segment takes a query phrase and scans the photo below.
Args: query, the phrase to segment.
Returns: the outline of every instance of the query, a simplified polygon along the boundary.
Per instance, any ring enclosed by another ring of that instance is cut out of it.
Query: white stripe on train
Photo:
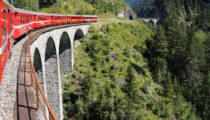
[[[19,28],[23,27],[36,23],[40,23],[41,22],[42,25],[44,22],[51,22],[52,20],[46,20],[48,21],[41,21],[32,22],[27,24],[16,26],[13,27],[15,28]],[[59,20],[54,20],[52,21],[61,21]]]
[[[6,40],[0,49],[0,54],[1,56],[4,51],[8,43],[8,40]]]

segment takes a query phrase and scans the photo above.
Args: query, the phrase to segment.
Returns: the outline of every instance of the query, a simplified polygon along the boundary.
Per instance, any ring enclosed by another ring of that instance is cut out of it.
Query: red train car
[[[0,9],[1,7],[0,18],[1,18],[0,25],[1,29],[0,30],[0,37],[1,35],[0,40],[0,83],[2,78],[2,77],[5,66],[9,58],[12,45],[14,41],[12,33],[13,33],[13,26],[11,26],[11,23],[13,23],[14,16],[13,11],[13,9],[8,9],[12,7],[11,5],[7,4],[7,2],[2,2],[4,1],[0,0]]]
[[[29,11],[24,10],[16,8],[12,6],[5,0],[0,0],[0,27],[1,27],[0,32],[0,83],[1,85],[2,76],[7,62],[10,56],[11,49],[15,40],[16,39],[25,34],[29,32],[33,29],[44,27],[52,25],[69,24],[78,23],[97,22],[99,17],[95,16],[90,16],[84,15],[86,16],[80,15],[68,15],[50,14],[37,12]]]
[[[34,28],[34,17],[35,17],[32,13],[34,12],[31,12],[15,8],[13,8],[14,10],[14,21],[15,19],[14,23],[10,23],[12,24],[10,25],[15,27],[13,29],[14,31],[13,35],[15,39],[23,35]]]
[[[69,18],[69,22],[72,23],[81,23],[85,21],[83,19],[84,17],[80,15],[71,15]]]

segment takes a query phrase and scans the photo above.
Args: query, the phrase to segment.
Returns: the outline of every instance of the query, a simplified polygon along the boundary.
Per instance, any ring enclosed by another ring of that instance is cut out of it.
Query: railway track
[[[44,28],[35,30],[30,32],[28,36],[28,39],[24,44],[22,48],[21,55],[18,72],[17,83],[17,92],[16,101],[13,118],[15,120],[36,120],[37,118],[37,111],[39,108],[42,109],[44,117],[46,120],[48,118],[44,106],[48,106],[47,107],[49,114],[49,119],[52,120],[57,120],[55,114],[50,106],[48,101],[44,93],[40,84],[35,70],[31,59],[30,50],[30,45],[43,33],[51,30],[68,27],[72,26],[83,25],[87,25],[83,23],[80,24],[75,24],[46,27]],[[40,98],[41,96],[44,102],[45,103],[42,103]]]
[[[29,52],[27,48],[27,42],[25,42],[22,49],[21,53],[21,57],[18,72],[17,90],[17,94],[15,107],[14,116],[14,120],[24,120],[22,119],[29,120],[36,120],[36,106],[35,95],[35,91],[34,89],[30,87],[31,82],[30,71],[31,67],[30,66],[28,52]]]

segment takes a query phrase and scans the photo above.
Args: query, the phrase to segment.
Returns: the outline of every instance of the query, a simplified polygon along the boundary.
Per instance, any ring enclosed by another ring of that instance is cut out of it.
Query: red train
[[[36,12],[28,11],[16,8],[12,6],[5,0],[0,0],[0,19],[1,17],[0,24],[0,28],[1,26],[0,33],[0,82],[1,85],[2,76],[7,62],[10,56],[11,49],[15,40],[16,39],[30,31],[30,30],[41,27],[53,25],[67,24],[80,23],[92,22],[96,22],[98,21],[98,17],[97,16],[77,15],[67,15],[51,14]]]

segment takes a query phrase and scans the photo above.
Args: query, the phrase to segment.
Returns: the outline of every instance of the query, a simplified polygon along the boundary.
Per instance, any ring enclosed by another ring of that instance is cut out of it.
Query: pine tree
[[[165,90],[164,88],[165,94],[165,96],[169,98],[173,98],[175,94],[174,91],[172,79],[172,76],[170,72],[169,72],[167,76],[167,78],[164,84],[165,88],[164,86]]]
[[[203,96],[203,100],[204,98],[202,107],[203,108],[203,112],[202,114],[204,119],[206,120],[210,119],[210,110],[209,112],[210,106],[210,86],[209,88],[210,84],[210,36],[208,36],[208,38],[205,42],[205,47],[206,57],[205,55],[206,59],[207,66],[206,70],[207,68],[206,76],[205,80],[204,80],[202,85],[203,87],[202,86]]]
[[[188,62],[186,66],[186,78],[184,81],[184,94],[186,98],[192,102],[193,105],[194,103],[197,107],[197,108],[201,115],[203,114],[204,110],[204,103],[203,99],[205,99],[205,92],[203,91],[207,91],[203,89],[205,85],[204,84],[204,83],[207,79],[206,75],[205,75],[207,72],[206,62],[205,43],[205,38],[206,40],[205,34],[201,31],[199,30],[195,32],[194,31],[190,31],[194,33],[192,33],[188,34],[193,37],[190,38],[189,36],[189,45],[187,57]]]
[[[201,106],[202,111],[202,115],[205,120],[206,120],[210,119],[210,110],[209,112],[210,106],[210,86],[209,88],[210,84],[210,70],[207,75],[205,76],[207,76],[205,80],[203,81],[202,88],[202,92],[203,94],[201,103],[202,101],[203,104]]]
[[[166,78],[167,74],[167,64],[166,60],[168,53],[168,42],[166,40],[165,33],[164,29],[160,26],[157,27],[157,32],[154,37],[154,52],[153,50],[155,64],[154,69],[154,79],[158,81],[160,83]]]
[[[127,117],[126,119],[135,119],[137,114],[138,113],[136,113],[141,105],[140,104],[141,100],[139,98],[140,93],[140,89],[138,81],[134,74],[135,72],[134,68],[133,68],[131,63],[130,63],[127,69],[127,75],[125,79],[126,83],[127,84],[123,86],[123,90],[127,96],[127,107],[126,111]]]
[[[185,69],[186,65],[186,56],[187,36],[186,29],[184,25],[179,23],[176,15],[174,14],[173,14],[167,18],[166,23],[165,21],[164,27],[166,31],[166,38],[168,41],[168,45],[169,55],[167,60],[170,73],[171,72],[174,78],[175,75],[180,83],[183,81],[179,80],[184,78]]]
[[[83,99],[84,97],[84,102],[87,102],[85,103],[89,104],[91,100],[90,95],[95,93],[92,92],[93,88],[94,90],[94,85],[93,78],[91,74],[92,73],[86,73],[86,74],[82,80],[81,84],[82,86],[81,91],[81,95]]]

